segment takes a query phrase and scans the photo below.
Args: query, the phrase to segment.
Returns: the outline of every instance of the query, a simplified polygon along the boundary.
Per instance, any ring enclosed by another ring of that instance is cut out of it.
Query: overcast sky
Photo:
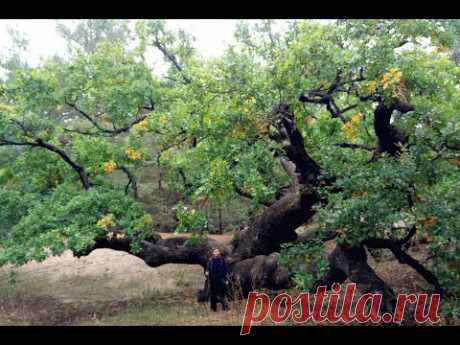
[[[7,32],[7,27],[13,27],[24,33],[29,40],[28,50],[24,57],[30,65],[35,66],[39,64],[42,58],[50,57],[57,53],[63,55],[66,51],[66,41],[55,31],[57,20],[31,20],[0,20],[0,48],[3,53],[10,44],[10,38]],[[181,28],[192,34],[195,38],[195,46],[203,56],[208,57],[220,55],[227,44],[232,43],[234,39],[233,34],[236,27],[237,20],[216,20],[207,19],[203,20],[167,20],[167,27],[174,29]],[[59,20],[59,22],[70,25],[74,25],[75,20]],[[161,60],[154,64],[156,68],[163,69]]]
[[[6,48],[10,45],[11,41],[7,31],[7,27],[12,27],[24,33],[29,40],[28,50],[23,57],[31,66],[37,66],[43,58],[50,57],[57,53],[62,56],[66,54],[67,50],[67,46],[65,41],[56,31],[56,25],[58,22],[72,26],[78,21],[74,20],[60,20],[38,19],[10,20],[0,19],[0,57],[5,54]],[[234,41],[234,33],[238,20],[226,19],[184,19],[180,20],[166,20],[167,27],[174,30],[175,29],[181,28],[195,37],[194,45],[198,50],[202,56],[207,57],[217,56],[222,53],[225,47]],[[160,52],[152,49],[152,54],[147,56],[147,60],[156,74],[161,74],[165,72],[168,66],[164,61]],[[288,22],[285,20],[276,20],[276,28],[282,28]]]

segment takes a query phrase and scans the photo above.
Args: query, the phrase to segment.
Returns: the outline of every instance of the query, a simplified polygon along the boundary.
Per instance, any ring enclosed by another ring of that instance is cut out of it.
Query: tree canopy
[[[169,187],[188,197],[195,206],[212,200],[224,204],[236,198],[250,199],[253,215],[284,209],[291,194],[310,195],[308,207],[303,203],[288,217],[296,217],[292,227],[311,221],[315,224],[308,241],[300,242],[288,236],[290,225],[275,221],[257,238],[269,238],[274,247],[266,247],[261,241],[257,250],[239,249],[238,245],[250,239],[235,240],[232,254],[240,260],[281,251],[281,260],[299,287],[311,288],[335,262],[324,258],[323,239],[331,230],[342,248],[387,248],[402,262],[411,266],[452,301],[450,308],[458,313],[460,288],[460,244],[459,240],[460,206],[460,69],[457,56],[460,22],[456,20],[340,20],[324,23],[307,20],[290,22],[284,30],[278,30],[270,19],[254,24],[240,23],[235,33],[236,42],[216,58],[204,59],[193,46],[193,38],[183,31],[170,31],[163,20],[138,21],[132,33],[135,44],[128,45],[120,22],[82,23],[74,32],[62,26],[58,30],[70,41],[78,43],[67,60],[50,60],[33,69],[17,63],[0,85],[0,263],[24,263],[71,250],[78,254],[108,239],[122,244],[129,237],[129,253],[138,254],[158,235],[138,196],[135,170],[158,158]],[[433,258],[424,264],[408,256],[401,246],[414,236],[425,236]],[[201,233],[203,221],[199,211],[178,205],[180,230]],[[165,75],[159,77],[146,62],[146,55],[150,49],[159,50],[170,67]],[[126,176],[126,185],[117,185],[110,177],[117,169]],[[171,259],[170,248],[163,242],[164,263]],[[318,269],[313,273],[304,267],[311,260]],[[146,137],[152,137],[155,153],[147,147]]]

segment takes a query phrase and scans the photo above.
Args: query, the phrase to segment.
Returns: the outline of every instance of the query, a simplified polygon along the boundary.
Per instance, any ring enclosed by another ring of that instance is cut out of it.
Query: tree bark
[[[116,241],[109,241],[105,238],[97,240],[95,245],[86,251],[83,255],[97,248],[109,248],[126,251],[140,257],[149,265],[154,267],[167,263],[198,264],[205,268],[213,248],[220,248],[228,265],[233,289],[245,298],[251,290],[262,288],[275,289],[292,287],[290,276],[279,264],[279,252],[283,243],[292,242],[305,242],[311,239],[310,235],[297,236],[296,229],[307,222],[314,214],[313,206],[320,202],[324,202],[316,191],[316,187],[323,185],[330,185],[333,180],[322,177],[320,166],[306,152],[302,135],[296,127],[293,115],[286,104],[279,104],[273,108],[272,119],[279,133],[272,137],[281,144],[289,163],[283,164],[293,183],[288,193],[266,208],[260,216],[254,218],[245,229],[236,233],[228,245],[206,238],[199,245],[187,246],[187,237],[141,241],[141,252],[132,253],[128,240]],[[351,248],[338,245],[328,257],[330,269],[316,284],[331,287],[334,282],[343,283],[347,279],[357,284],[357,288],[363,293],[381,293],[383,297],[382,312],[393,311],[395,303],[395,296],[393,291],[374,271],[368,264],[364,244]],[[374,126],[379,142],[379,151],[394,154],[400,151],[398,143],[405,141],[390,123],[391,114],[396,109],[403,112],[412,108],[405,104],[398,104],[388,107],[381,102],[375,110]],[[338,233],[332,230],[322,240],[332,240]]]
[[[364,246],[348,248],[338,244],[328,258],[330,268],[326,275],[316,282],[314,286],[326,285],[329,289],[335,283],[343,283],[348,278],[351,282],[356,283],[358,290],[362,293],[377,293],[382,294],[382,299],[381,312],[393,312],[396,300],[394,292],[375,272],[367,263],[367,255]]]
[[[390,123],[393,112],[397,110],[404,114],[414,109],[410,104],[395,99],[391,105],[386,105],[382,99],[374,111],[374,128],[378,141],[378,152],[381,153],[385,152],[391,155],[398,154],[401,150],[401,145],[407,142],[407,136],[399,129]]]

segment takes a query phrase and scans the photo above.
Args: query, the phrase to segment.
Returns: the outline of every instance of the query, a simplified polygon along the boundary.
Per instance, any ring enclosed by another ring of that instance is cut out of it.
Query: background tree
[[[4,75],[1,77],[4,79],[8,78],[9,74],[13,71],[17,69],[26,69],[28,65],[21,56],[27,51],[29,41],[26,35],[17,28],[11,26],[7,28],[7,32],[11,41],[9,48],[0,56],[0,66]]]
[[[86,20],[78,20],[73,26],[62,23],[57,23],[56,28],[57,32],[67,41],[69,50],[77,49],[78,48],[87,53],[94,53],[98,44],[103,41],[107,41],[111,43],[119,43],[125,45],[127,45],[130,36],[129,21],[125,20],[101,19],[88,19]]]

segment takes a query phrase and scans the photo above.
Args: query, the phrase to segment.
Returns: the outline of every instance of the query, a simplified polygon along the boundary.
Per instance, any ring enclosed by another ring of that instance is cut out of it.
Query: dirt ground
[[[86,257],[76,258],[68,251],[57,257],[51,257],[41,263],[31,262],[19,268],[7,267],[0,268],[0,325],[23,324],[57,325],[70,324],[111,325],[176,325],[180,324],[217,325],[241,325],[245,301],[231,303],[231,312],[212,314],[206,304],[196,302],[196,293],[203,285],[203,270],[200,266],[169,264],[156,268],[150,268],[141,260],[126,253],[105,249],[98,249]],[[384,257],[380,261],[370,257],[370,262],[380,276],[399,292],[410,292],[425,291],[429,286],[410,268]],[[232,236],[224,235],[210,235],[217,240],[229,241]],[[427,255],[422,251],[410,253],[420,259]],[[332,250],[334,243],[328,243],[327,251]],[[162,234],[164,238],[175,234]]]
[[[19,268],[8,266],[0,269],[0,324],[49,324],[72,323],[86,319],[92,323],[96,320],[94,314],[112,314],[110,310],[118,311],[147,302],[158,297],[162,302],[173,303],[176,295],[180,306],[184,297],[194,302],[197,290],[203,287],[203,269],[195,265],[187,265],[169,264],[154,268],[149,267],[140,259],[126,253],[107,249],[97,249],[86,257],[77,258],[68,250],[58,257],[51,257],[41,263],[31,262]],[[219,241],[229,241],[232,236],[222,235],[209,235]],[[162,237],[167,238],[176,235],[163,232]]]

